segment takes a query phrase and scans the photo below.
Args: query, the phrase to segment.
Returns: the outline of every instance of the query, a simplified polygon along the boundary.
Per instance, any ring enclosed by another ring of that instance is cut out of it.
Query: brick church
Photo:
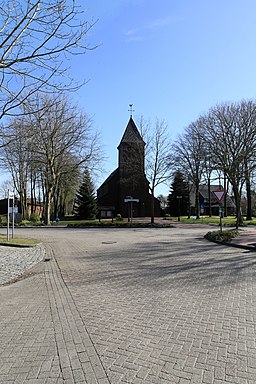
[[[109,176],[97,190],[97,199],[98,207],[102,217],[115,217],[118,213],[125,217],[130,217],[129,204],[125,200],[130,197],[139,201],[132,204],[132,217],[151,217],[151,211],[152,197],[149,191],[149,183],[146,177],[144,165],[145,163],[145,144],[131,115],[128,123],[118,148],[119,155],[118,158],[118,168],[109,175]],[[158,199],[154,198],[154,216],[160,216],[160,203]]]

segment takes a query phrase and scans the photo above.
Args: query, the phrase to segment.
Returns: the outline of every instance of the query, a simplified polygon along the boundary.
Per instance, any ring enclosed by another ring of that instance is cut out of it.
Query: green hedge
[[[83,223],[72,224],[68,224],[67,227],[70,228],[78,228],[95,227],[99,228],[100,227],[115,227],[119,228],[121,227],[125,228],[129,227],[138,228],[169,228],[173,227],[172,225],[168,224],[164,224],[152,223],[154,224],[148,223],[137,223],[121,222],[99,222],[97,223],[97,224],[94,222],[90,223],[86,223],[82,224]]]

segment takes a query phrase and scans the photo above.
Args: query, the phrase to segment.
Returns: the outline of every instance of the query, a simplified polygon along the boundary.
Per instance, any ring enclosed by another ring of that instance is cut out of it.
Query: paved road
[[[0,287],[0,383],[61,384],[81,383],[118,384],[130,383],[139,384],[151,383],[162,384],[223,383],[256,384],[256,348],[255,344],[256,304],[256,264],[255,253],[210,243],[201,237],[207,231],[203,228],[183,229],[83,229],[45,229],[41,230],[21,230],[23,234],[43,238],[50,261],[41,263],[28,272],[26,278],[10,285]]]

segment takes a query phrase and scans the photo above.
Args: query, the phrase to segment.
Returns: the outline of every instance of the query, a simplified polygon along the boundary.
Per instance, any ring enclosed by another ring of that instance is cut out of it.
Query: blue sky
[[[191,122],[215,104],[226,101],[236,101],[255,97],[256,89],[256,0],[135,0],[78,0],[85,13],[84,18],[98,20],[88,36],[88,42],[91,46],[98,45],[97,49],[90,51],[82,57],[73,57],[69,63],[71,72],[76,79],[85,79],[89,81],[74,97],[82,109],[93,117],[95,128],[101,132],[104,153],[108,156],[104,172],[98,180],[97,187],[117,166],[117,148],[129,119],[129,104],[133,103],[134,111],[134,120],[142,115],[147,119],[165,119],[169,125],[170,135],[173,139]],[[169,187],[160,187],[156,193],[168,194]]]
[[[80,0],[88,18],[99,19],[88,37],[88,43],[92,46],[97,43],[98,48],[79,58],[72,60],[72,72],[90,81],[79,92],[79,103],[86,112],[94,117],[94,126],[101,131],[104,150],[108,157],[102,180],[117,166],[117,148],[129,118],[128,106],[132,102],[134,107],[134,119],[142,115],[153,120],[157,117],[168,122],[170,134],[173,139],[191,122],[211,107],[220,102],[254,98],[256,89],[256,0],[111,0]],[[157,192],[167,194],[170,187],[162,187]]]

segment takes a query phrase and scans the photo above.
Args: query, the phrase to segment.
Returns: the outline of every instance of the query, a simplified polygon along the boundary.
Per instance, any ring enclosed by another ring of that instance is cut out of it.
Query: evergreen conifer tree
[[[90,219],[95,218],[97,211],[97,207],[93,184],[88,170],[87,169],[84,173],[83,180],[76,195],[74,205],[74,213],[81,219]]]
[[[167,210],[170,215],[173,216],[187,215],[188,214],[189,202],[189,189],[187,181],[186,182],[184,176],[181,171],[177,170],[174,174],[174,176],[172,184],[171,183],[170,193],[168,197]]]

